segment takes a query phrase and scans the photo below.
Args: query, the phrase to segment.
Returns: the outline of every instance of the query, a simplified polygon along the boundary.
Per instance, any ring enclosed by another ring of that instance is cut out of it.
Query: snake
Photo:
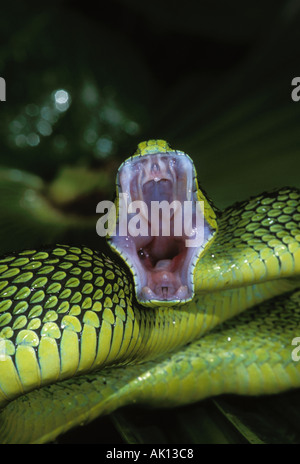
[[[292,354],[300,331],[300,192],[297,188],[283,187],[240,201],[220,211],[214,205],[198,182],[194,162],[185,152],[172,149],[166,141],[152,139],[139,144],[135,153],[120,165],[116,181],[116,197],[105,224],[115,215],[107,234],[107,251],[93,250],[87,246],[57,244],[39,249],[31,249],[7,253],[0,260],[0,443],[46,443],[75,426],[86,424],[101,415],[109,414],[120,407],[137,404],[149,407],[176,407],[223,394],[254,395],[275,394],[300,386],[300,364]],[[140,208],[132,211],[121,225],[121,193],[131,204],[140,201],[147,205],[176,201],[174,209],[159,215],[159,226]],[[191,205],[189,225],[179,234],[175,233],[175,224],[186,218],[178,206],[186,202]],[[198,235],[197,210],[202,221],[202,236],[193,247],[186,243]],[[131,220],[136,229],[148,232],[153,224],[152,234],[130,234],[127,229]],[[169,235],[160,234],[163,224],[168,221],[173,227]],[[125,233],[119,233],[125,223]]]

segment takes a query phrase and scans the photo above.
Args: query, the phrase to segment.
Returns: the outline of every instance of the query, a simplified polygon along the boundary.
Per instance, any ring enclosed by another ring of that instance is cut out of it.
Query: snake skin
[[[193,301],[182,306],[143,308],[135,301],[131,272],[110,257],[85,247],[58,245],[42,250],[27,250],[0,258],[0,407],[0,442],[5,443],[25,443],[46,442],[76,425],[87,422],[101,414],[106,414],[123,405],[139,403],[156,406],[171,406],[189,403],[223,393],[256,394],[276,393],[300,386],[300,365],[292,359],[292,339],[300,335],[300,293],[299,289],[300,255],[300,192],[296,189],[284,188],[234,205],[219,214],[216,238],[200,259],[195,272],[196,295]]]

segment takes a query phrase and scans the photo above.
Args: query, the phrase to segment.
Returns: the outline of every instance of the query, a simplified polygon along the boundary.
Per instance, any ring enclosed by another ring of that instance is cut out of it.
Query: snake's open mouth
[[[197,186],[194,166],[190,158],[182,152],[172,152],[166,153],[157,153],[131,158],[123,163],[119,170],[117,181],[119,197],[119,213],[115,231],[109,239],[112,248],[122,255],[131,269],[134,276],[137,299],[143,303],[156,301],[161,302],[186,302],[192,298],[194,289],[193,278],[194,267],[205,244],[212,236],[212,229],[206,221],[197,196]]]

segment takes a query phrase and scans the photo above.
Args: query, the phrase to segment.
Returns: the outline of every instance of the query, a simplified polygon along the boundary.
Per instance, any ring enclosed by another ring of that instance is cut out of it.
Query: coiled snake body
[[[119,249],[121,243],[111,245],[128,261],[131,273],[118,257],[107,256],[85,247],[58,245],[42,250],[26,250],[3,257],[0,261],[0,404],[0,442],[45,442],[76,425],[87,422],[101,414],[106,414],[123,405],[137,403],[158,406],[171,406],[184,404],[222,393],[254,394],[275,393],[300,386],[300,365],[292,357],[292,340],[300,334],[300,293],[299,289],[300,255],[300,193],[298,189],[284,188],[240,202],[217,215],[202,192],[197,188],[196,195],[205,202],[204,217],[207,223],[207,236],[204,246],[191,260],[193,281],[182,280],[176,288],[173,269],[177,254],[185,253],[177,243],[168,250],[168,256],[158,255],[155,247],[147,243],[139,244],[137,250],[145,261],[135,265]],[[186,162],[185,153],[172,151],[164,141],[150,141],[140,144],[135,158],[129,159],[126,169],[139,159],[151,163],[142,171],[146,177],[144,195],[148,186],[160,189],[167,185],[166,167],[171,156],[177,163]],[[161,161],[160,170],[164,171],[164,186],[151,176]],[[141,266],[146,266],[149,282],[139,287]],[[159,275],[168,276],[167,283],[156,286]],[[140,175],[142,164],[135,164]]]

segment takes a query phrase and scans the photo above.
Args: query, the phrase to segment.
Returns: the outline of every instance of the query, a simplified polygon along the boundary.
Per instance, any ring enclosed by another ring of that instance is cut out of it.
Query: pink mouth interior
[[[128,263],[134,274],[137,298],[140,302],[154,301],[187,301],[193,297],[193,270],[199,255],[203,247],[186,247],[186,240],[191,238],[191,234],[185,236],[183,223],[180,237],[174,233],[174,226],[176,221],[183,221],[182,211],[170,209],[169,218],[160,212],[158,221],[152,221],[151,205],[153,201],[161,202],[165,200],[168,204],[177,199],[183,206],[184,201],[196,201],[195,170],[189,157],[182,153],[172,152],[168,153],[157,153],[137,158],[133,158],[124,163],[120,169],[118,177],[120,193],[128,193],[128,203],[141,199],[147,206],[149,215],[140,217],[147,232],[144,236],[139,235],[135,237],[129,234],[125,236],[115,235],[110,238],[111,245],[119,252]],[[204,244],[211,235],[210,226],[204,221]],[[169,222],[170,232],[166,237],[163,230],[165,220]],[[191,221],[191,233],[196,219],[192,216]],[[151,234],[153,225],[157,235]],[[128,214],[128,223],[133,215]]]

